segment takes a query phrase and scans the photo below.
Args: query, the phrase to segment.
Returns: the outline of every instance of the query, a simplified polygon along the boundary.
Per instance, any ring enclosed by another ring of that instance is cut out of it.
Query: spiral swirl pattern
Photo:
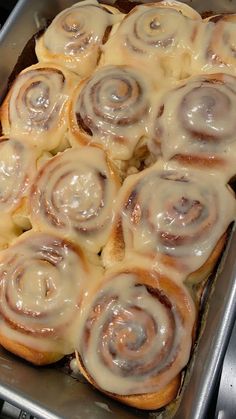
[[[185,57],[190,53],[196,30],[201,19],[201,17],[191,9],[183,10],[179,10],[179,2],[159,2],[155,4],[138,5],[128,13],[120,25],[114,36],[110,38],[104,48],[103,64],[129,64],[134,65],[149,73],[154,80],[160,80],[160,77],[166,76],[171,74],[176,77],[179,78],[184,67],[186,72],[188,63]],[[191,19],[185,15],[185,11],[191,15]]]
[[[182,170],[159,170],[159,166],[154,165],[151,169],[147,169],[125,181],[120,191],[117,208],[117,217],[114,223],[115,227],[107,248],[120,248],[123,240],[125,253],[138,252],[152,256],[165,255],[175,260],[184,261],[185,269],[191,273],[203,265],[234,218],[235,210],[235,202],[233,194],[228,190],[220,177],[208,174],[207,180],[202,172],[195,171],[189,172]]]
[[[82,365],[93,384],[104,391],[119,395],[129,395],[140,394],[164,390],[166,385],[179,373],[188,360],[192,341],[192,331],[195,319],[195,308],[190,296],[185,288],[154,271],[137,268],[123,268],[108,275],[96,293],[90,300],[90,304],[83,317],[83,325],[79,347],[79,354]]]
[[[7,133],[9,132],[13,135],[17,135],[29,143],[35,145],[40,149],[47,150],[51,150],[58,146],[63,139],[67,127],[66,114],[69,96],[74,80],[74,76],[70,76],[65,70],[48,65],[44,66],[37,64],[23,71],[16,79],[4,103],[2,119],[3,131]]]
[[[126,17],[126,25],[129,26],[129,32],[126,39],[128,47],[134,51],[140,53],[145,53],[149,49],[159,48],[165,52],[176,48],[178,41],[183,38],[181,32],[183,21],[185,24],[186,18],[176,10],[173,9],[145,6],[135,8],[130,15]],[[132,16],[133,31],[130,30],[131,18]]]
[[[60,231],[64,236],[75,240],[89,250],[98,252],[105,243],[109,234],[112,217],[112,210],[113,202],[119,186],[118,180],[111,169],[103,151],[97,148],[91,147],[85,147],[81,149],[69,149],[48,161],[41,169],[32,188],[31,195],[31,213],[32,223],[35,228],[55,231]]]
[[[9,213],[15,210],[21,203],[23,198],[27,193],[31,184],[36,171],[36,152],[31,148],[26,146],[18,140],[11,138],[1,137],[0,140],[0,211]]]
[[[236,15],[226,14],[221,15],[217,15],[207,19],[198,29],[196,37],[196,50],[193,56],[192,67],[192,73],[207,72],[219,72],[223,71],[231,74],[235,74],[236,56],[236,44],[235,40],[236,32]]]
[[[136,70],[130,67],[122,66],[109,66],[99,69],[75,94],[72,102],[71,111],[71,129],[73,137],[80,142],[94,143],[99,144],[108,151],[112,157],[126,160],[131,157],[138,142],[146,133],[146,129],[148,122],[148,115],[150,107],[150,102],[148,98],[149,86]]]
[[[89,277],[89,267],[81,250],[65,240],[57,236],[44,233],[27,233],[1,255],[0,264],[0,313],[10,335],[12,330],[18,332],[18,340],[27,346],[28,338],[34,338],[33,348],[48,350],[58,349],[58,344],[62,353],[69,353],[73,348],[70,335],[67,334],[76,315]],[[3,329],[1,326],[1,334]]]
[[[101,52],[101,47],[107,40],[113,24],[120,19],[119,15],[114,16],[105,6],[101,6],[97,1],[84,2],[82,1],[58,14],[47,29],[44,34],[37,42],[36,47],[36,51],[39,61],[50,61],[59,63],[63,63],[67,67],[75,71],[81,76],[85,76],[90,74],[96,66],[98,60]]]
[[[167,161],[173,157],[180,158],[186,163],[198,165],[205,165],[221,169],[224,168],[225,175],[229,177],[235,173],[234,163],[236,148],[236,137],[235,133],[236,127],[236,123],[234,115],[234,111],[236,103],[236,77],[224,74],[213,74],[215,75],[193,77],[183,84],[165,94],[158,102],[158,115],[155,121],[152,138],[149,142],[149,149],[156,155],[162,154]]]

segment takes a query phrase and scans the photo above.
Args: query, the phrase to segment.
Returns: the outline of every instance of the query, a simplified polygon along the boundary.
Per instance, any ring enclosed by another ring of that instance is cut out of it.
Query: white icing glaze
[[[77,362],[76,358],[73,358],[70,362],[70,369],[72,370],[72,374],[77,377],[79,377],[81,374],[78,366],[78,362]]]
[[[193,19],[186,17],[183,13],[179,12],[175,3],[165,2],[161,2],[156,4],[142,5],[137,6],[127,15],[114,35],[109,40],[103,48],[103,53],[102,64],[131,64],[138,67],[158,82],[164,77],[172,77],[183,78],[188,72],[188,67],[192,50],[192,46],[196,30],[201,21],[200,17],[197,13],[193,15]]]
[[[107,274],[95,295],[91,296],[82,311],[80,337],[78,345],[79,353],[83,367],[96,383],[98,387],[106,391],[121,395],[140,394],[158,391],[164,388],[181,370],[188,360],[192,341],[192,330],[195,319],[195,308],[191,298],[186,289],[168,278],[162,277],[156,272],[149,269],[145,270],[137,264],[135,268],[127,266],[123,269],[118,268],[113,272]]]
[[[11,339],[38,350],[53,351],[64,353],[70,353],[73,349],[73,335],[71,329],[78,313],[78,309],[91,277],[91,270],[81,250],[73,245],[57,236],[44,233],[31,233],[26,233],[9,248],[0,255],[0,310],[1,314],[0,329],[0,334],[5,334]]]
[[[164,159],[168,160],[176,156],[184,156],[191,159],[189,163],[201,166],[207,166],[209,170],[220,170],[222,178],[228,181],[230,177],[235,174],[236,143],[236,122],[235,117],[236,95],[236,77],[224,74],[215,74],[213,75],[196,76],[186,80],[173,89],[166,92],[163,96],[158,98],[156,105],[153,108],[153,114],[154,126],[150,135],[151,140],[148,145],[152,153],[158,156],[161,153]],[[181,160],[182,165],[188,161]]]
[[[110,231],[112,216],[112,209],[115,197],[119,187],[119,182],[110,167],[105,154],[102,150],[94,147],[84,147],[82,148],[70,149],[56,156],[48,161],[41,169],[32,188],[31,195],[31,217],[33,226],[41,230],[48,230],[57,231],[79,243],[88,250],[97,253],[106,242]]]
[[[9,130],[12,135],[16,135],[41,149],[47,150],[51,150],[58,146],[62,140],[67,127],[65,115],[68,99],[76,78],[63,69],[49,64],[42,65],[38,64],[24,70],[16,79],[11,89],[8,97],[7,122],[2,118],[4,132]],[[9,127],[5,128],[8,123]]]
[[[83,142],[94,143],[102,145],[114,159],[127,160],[131,158],[140,139],[146,135],[148,123],[149,123],[150,99],[152,92],[152,85],[148,83],[136,69],[126,66],[108,66],[100,69],[75,92],[71,108],[71,131],[72,135],[71,140],[73,145],[76,141]],[[81,136],[85,137],[81,141]]]
[[[36,172],[36,158],[37,154],[32,147],[28,147],[20,141],[13,138],[0,137],[0,211],[12,213],[15,210],[21,205],[23,197],[27,194],[32,182],[34,176]]]
[[[198,26],[197,34],[195,40],[195,50],[192,56],[192,74],[202,72],[213,73],[222,71],[223,72],[236,74],[236,59],[235,55],[236,47],[236,20],[235,15],[222,15],[211,21],[205,22]]]
[[[96,66],[100,53],[100,48],[108,36],[112,25],[119,21],[123,15],[118,13],[114,14],[110,12],[105,6],[101,5],[95,0],[86,0],[78,3],[58,14],[47,29],[42,37],[36,42],[36,52],[40,61],[55,61],[63,64],[80,75],[85,76],[91,73]]]
[[[117,201],[116,213],[113,232],[107,246],[109,251],[121,247],[123,240],[125,254],[136,252],[149,255],[153,258],[162,261],[163,257],[173,258],[178,263],[185,264],[180,268],[185,270],[185,274],[193,272],[202,266],[208,258],[219,240],[235,217],[236,213],[236,202],[233,194],[226,186],[220,175],[212,173],[206,173],[196,170],[185,170],[181,168],[173,170],[167,165],[161,170],[158,164],[138,174],[129,176],[125,181],[120,191]]]

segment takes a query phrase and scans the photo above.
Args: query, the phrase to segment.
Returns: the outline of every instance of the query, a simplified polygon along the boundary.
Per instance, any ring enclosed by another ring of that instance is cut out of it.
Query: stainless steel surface
[[[37,368],[32,366],[25,362],[21,361],[12,355],[0,348],[0,398],[5,400],[32,414],[38,418],[47,419],[108,419],[112,418],[133,419],[139,416],[132,411],[124,408],[120,405],[106,398],[86,384],[79,382],[59,371],[52,368]]]
[[[2,405],[0,409],[0,415],[1,419],[38,419],[12,405],[7,402],[3,401]]]
[[[205,419],[209,406],[213,392],[217,390],[216,385],[221,369],[221,367],[236,315],[236,252],[236,232],[235,230],[228,245],[228,250],[225,254],[218,271],[217,279],[210,299],[208,303],[209,307],[205,328],[203,331],[192,367],[189,382],[185,390],[181,404],[178,412],[176,418],[181,419],[185,418],[198,419]]]
[[[226,355],[224,359],[221,377],[217,404],[216,411],[216,419],[230,419],[236,417],[236,355],[236,322],[232,334],[227,350]]]
[[[2,0],[0,0],[0,31],[1,29],[1,28],[5,22],[5,21],[16,4],[17,2],[17,0],[8,0],[7,2]]]
[[[79,382],[57,370],[50,367],[39,369],[24,362],[0,349],[0,397],[23,409],[39,418],[57,419],[61,418],[70,419],[94,419],[119,418],[130,419],[140,417],[155,417],[153,413],[143,413],[122,406],[101,395],[86,384]],[[197,350],[192,360],[187,377],[188,384],[185,389],[175,419],[206,419],[211,397],[216,389],[223,359],[234,322],[236,311],[236,232],[234,232],[230,244],[221,264],[210,300],[208,315]],[[69,0],[20,0],[0,34],[0,55],[6,59],[1,60],[0,73],[0,96],[4,94],[8,76],[13,68],[18,56],[28,40],[39,28],[40,24],[46,19],[51,18],[62,9],[76,2]],[[229,11],[236,11],[236,1],[223,0],[189,0],[189,4],[199,10],[212,10],[216,12]],[[223,410],[225,406],[223,397],[217,408]],[[236,416],[225,416],[230,419]]]

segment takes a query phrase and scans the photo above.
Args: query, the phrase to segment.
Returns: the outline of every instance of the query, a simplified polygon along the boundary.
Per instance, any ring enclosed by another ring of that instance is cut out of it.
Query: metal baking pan
[[[164,418],[168,413],[165,409],[160,413],[139,411],[126,407],[109,399],[98,392],[85,382],[81,382],[53,367],[36,368],[6,352],[0,348],[0,397],[39,418],[56,419],[102,419],[111,418],[115,419],[150,418]],[[207,412],[218,382],[223,360],[234,323],[236,311],[236,232],[234,228],[220,264],[206,307],[207,314],[198,344],[190,363],[186,376],[187,383],[184,387],[174,415],[174,419],[205,419],[209,416]],[[47,19],[52,19],[60,10],[76,2],[71,0],[20,0],[0,33],[0,100],[6,90],[8,78],[24,46],[34,33],[38,31]],[[208,11],[221,12],[236,12],[236,4],[231,0],[192,0],[186,2],[200,12]]]

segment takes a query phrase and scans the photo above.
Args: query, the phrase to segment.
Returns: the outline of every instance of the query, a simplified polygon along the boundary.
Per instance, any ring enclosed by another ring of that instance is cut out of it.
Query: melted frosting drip
[[[191,337],[192,329],[195,319],[195,309],[191,298],[184,287],[173,282],[169,279],[158,275],[157,273],[136,268],[127,268],[123,271],[108,274],[96,294],[90,298],[89,304],[84,310],[79,348],[79,352],[83,365],[88,373],[100,388],[106,391],[121,395],[140,394],[158,391],[166,385],[178,374],[188,358],[191,346]]]
[[[107,240],[110,229],[112,218],[112,210],[113,204],[119,185],[119,183],[110,168],[103,151],[93,147],[85,147],[68,150],[51,159],[41,168],[31,192],[31,213],[33,226],[40,229],[49,229],[63,233],[64,236],[75,240],[88,250],[98,252]]]
[[[56,236],[43,233],[26,233],[0,256],[0,296],[1,330],[5,330],[8,336],[25,345],[29,344],[36,349],[53,350],[61,350],[66,353],[72,352],[73,348],[72,342],[73,336],[69,333],[75,317],[78,313],[78,309],[83,295],[86,289],[90,271],[82,251],[66,241]]]
[[[139,140],[146,134],[150,105],[150,101],[148,97],[151,87],[136,70],[130,67],[123,66],[119,67],[109,66],[100,69],[90,78],[76,94],[73,101],[72,112],[72,130],[74,130],[74,135],[80,139],[80,130],[84,133],[89,143],[94,143],[101,144],[109,153],[114,158],[125,160],[130,158]]]

